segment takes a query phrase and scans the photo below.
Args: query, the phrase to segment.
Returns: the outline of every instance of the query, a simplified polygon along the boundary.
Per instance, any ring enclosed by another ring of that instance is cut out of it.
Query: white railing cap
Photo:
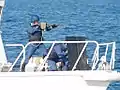
[[[5,0],[0,0],[0,6],[2,6],[3,7],[5,3]]]

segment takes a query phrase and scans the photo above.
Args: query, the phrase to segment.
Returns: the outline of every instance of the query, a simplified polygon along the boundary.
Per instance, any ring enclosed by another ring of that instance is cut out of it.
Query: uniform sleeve
[[[27,30],[28,35],[29,34],[32,34],[33,32],[32,28],[29,27]]]
[[[61,45],[63,44],[57,44],[57,46],[56,44],[54,48],[56,52],[59,57],[60,58],[65,56],[65,51],[64,51],[66,49]],[[64,48],[64,50],[63,49]]]
[[[46,31],[49,31],[54,28],[58,27],[58,25],[54,24],[47,24],[46,29]]]
[[[40,31],[40,27],[38,26],[34,27],[32,27],[28,28],[27,32],[28,34],[32,34],[37,31]]]
[[[50,31],[52,28],[52,26],[48,24],[47,23],[46,30],[46,31]]]

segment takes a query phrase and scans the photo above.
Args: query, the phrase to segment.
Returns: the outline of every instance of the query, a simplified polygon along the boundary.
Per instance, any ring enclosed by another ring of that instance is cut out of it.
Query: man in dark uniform
[[[29,42],[34,41],[40,41],[44,40],[42,34],[43,36],[43,31],[50,31],[52,29],[57,27],[59,25],[53,24],[51,25],[44,22],[39,22],[39,16],[35,15],[34,14],[31,18],[31,29],[30,29],[26,32],[28,32],[29,40]],[[25,61],[22,66],[22,71],[26,70],[25,69],[25,66],[28,62],[29,60],[38,48],[42,46],[44,49],[44,45],[42,44],[30,44],[29,47],[25,60]]]
[[[68,70],[68,63],[67,52],[66,54],[67,49],[66,45],[62,43],[56,43],[53,48],[48,58],[47,59],[49,68],[48,66],[48,70],[51,71],[55,71],[59,70],[66,71]],[[48,54],[49,49],[45,52],[44,57]],[[57,65],[55,64],[59,63],[59,67],[57,67]]]

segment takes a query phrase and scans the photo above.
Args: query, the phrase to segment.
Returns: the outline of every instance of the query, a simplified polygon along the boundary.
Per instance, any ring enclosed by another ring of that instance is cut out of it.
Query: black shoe
[[[21,71],[24,72],[25,72],[25,69],[26,63],[23,63],[22,66]]]

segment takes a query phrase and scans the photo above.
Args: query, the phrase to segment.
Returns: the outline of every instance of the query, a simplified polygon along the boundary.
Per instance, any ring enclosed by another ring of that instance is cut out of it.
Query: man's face
[[[31,26],[34,26],[39,24],[38,21],[33,21],[35,22],[31,23]]]

